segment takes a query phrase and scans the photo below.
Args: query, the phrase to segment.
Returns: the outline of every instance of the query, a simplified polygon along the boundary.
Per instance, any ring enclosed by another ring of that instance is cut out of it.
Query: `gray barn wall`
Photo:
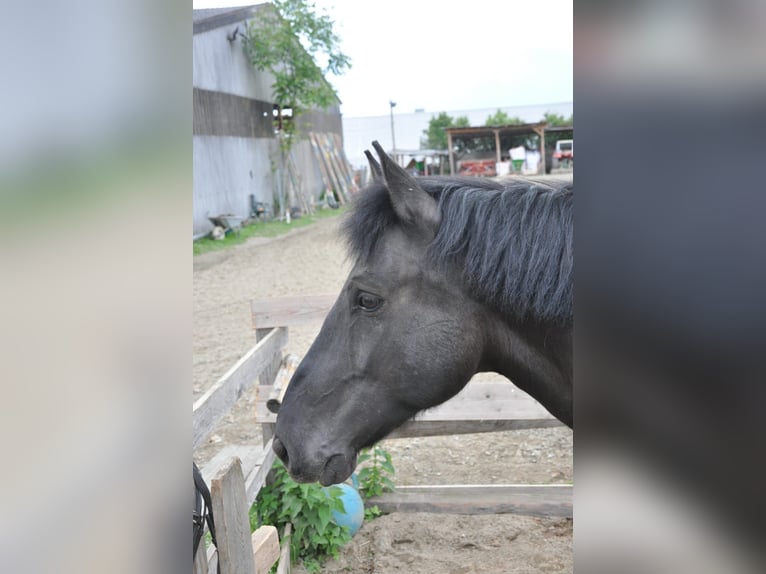
[[[213,227],[207,216],[229,213],[248,218],[250,211],[250,194],[258,201],[272,204],[276,189],[276,175],[272,169],[279,164],[279,147],[273,133],[272,119],[273,99],[271,92],[272,76],[267,73],[256,72],[248,62],[239,38],[230,43],[227,37],[238,26],[242,32],[246,24],[242,21],[193,34],[193,95],[194,101],[193,156],[194,195],[193,210],[193,235],[205,234]],[[294,147],[294,159],[300,175],[301,184],[317,198],[324,188],[319,167],[308,141],[301,141]],[[343,133],[339,105],[334,105],[325,112],[311,112],[300,118],[298,128],[306,131]]]
[[[255,73],[245,56],[241,41],[238,37],[233,43],[228,41],[227,34],[231,34],[237,27],[244,32],[245,22],[240,22],[193,35],[193,85],[198,88],[232,94],[267,101],[273,101],[270,87],[274,78],[268,73]]]
[[[206,217],[226,213],[247,217],[250,211],[249,195],[253,194],[258,202],[272,203],[272,195],[275,188],[271,165],[271,156],[277,157],[278,146],[275,139],[207,136],[195,136],[193,148],[193,166],[194,188],[193,226],[195,234],[207,232],[212,226]]]

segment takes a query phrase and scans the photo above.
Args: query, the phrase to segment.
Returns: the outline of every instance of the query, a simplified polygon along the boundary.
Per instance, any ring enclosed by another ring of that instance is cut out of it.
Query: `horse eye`
[[[366,311],[373,311],[377,309],[382,303],[382,299],[376,296],[369,293],[360,293],[357,297],[357,305],[362,309]]]

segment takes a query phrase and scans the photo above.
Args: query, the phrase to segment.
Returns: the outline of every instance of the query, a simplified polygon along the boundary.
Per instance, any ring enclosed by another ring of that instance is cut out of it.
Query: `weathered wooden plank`
[[[263,369],[272,361],[275,354],[281,354],[281,350],[287,342],[287,331],[283,328],[275,329],[261,340],[200,398],[193,404],[193,448],[196,449],[207,437],[219,422],[238,400],[244,391],[252,386]]]
[[[512,419],[504,420],[467,420],[437,421],[419,420],[407,422],[387,435],[386,439],[443,436],[465,434],[475,434],[493,432],[547,428],[563,426],[561,422],[553,417],[549,418],[516,420]]]
[[[278,533],[275,526],[265,525],[260,527],[253,532],[251,537],[255,567],[255,574],[267,574],[275,562],[279,559],[280,553],[280,549]]]
[[[246,478],[245,483],[248,504],[251,505],[254,501],[259,491],[265,483],[268,474],[274,462],[276,455],[272,448],[272,442],[270,439],[262,450],[260,457],[256,465]]]
[[[445,403],[427,411],[419,419],[434,421],[475,420],[531,419],[552,418],[546,409],[529,395],[508,381],[482,381],[476,380],[468,383],[460,393]]]
[[[385,439],[391,439],[440,436],[483,433],[558,427],[564,424],[552,417],[546,418],[522,419],[457,420],[449,421],[432,421],[425,419],[414,420],[407,422],[387,435]],[[276,417],[271,412],[268,417]]]
[[[272,423],[262,423],[261,426],[262,442],[264,446],[273,439],[275,432],[276,425]]]
[[[285,525],[285,529],[282,537],[281,546],[281,552],[276,574],[291,574],[291,554],[290,552],[292,532],[292,526],[289,522]]]
[[[218,546],[218,557],[221,571],[230,574],[253,574],[255,568],[248,513],[249,505],[246,500],[245,484],[240,459],[235,457],[231,461],[229,465],[222,469],[211,481],[210,489],[213,514],[215,518],[216,534]]]
[[[460,393],[442,405],[421,413],[413,420],[406,423],[391,434],[388,438],[397,438],[417,436],[434,436],[444,434],[459,434],[505,430],[553,427],[563,425],[534,399],[508,381],[481,381],[475,380],[468,383]],[[264,386],[257,389],[256,400],[256,421],[260,423],[274,423],[277,416],[266,407],[268,398],[273,392],[273,387]]]
[[[205,544],[204,537],[203,537],[198,548],[197,553],[194,560],[193,569],[193,574],[208,574],[208,564],[207,553]]]
[[[328,294],[324,295],[284,297],[261,299],[251,301],[251,310],[253,327],[257,329],[263,329],[275,327],[288,327],[313,322],[322,322],[337,298],[337,294]]]
[[[263,457],[263,448],[258,446],[250,445],[227,445],[217,452],[201,470],[204,479],[207,484],[210,484],[212,478],[218,474],[223,467],[229,464],[231,459],[236,456],[240,459],[243,473],[246,476],[251,473]]]
[[[273,413],[277,413],[289,383],[301,360],[295,354],[288,354],[283,360],[280,368],[274,380],[274,384],[266,402],[266,406],[269,411]]]
[[[342,174],[339,169],[335,160],[334,151],[332,145],[326,133],[321,133],[316,136],[320,141],[320,144],[330,172],[336,183],[340,198],[339,202],[342,205],[346,204],[348,200],[346,192],[346,185]]]
[[[218,553],[215,547],[212,544],[209,549],[207,554],[208,562],[208,572],[213,573],[213,572],[218,573]]]
[[[255,390],[255,422],[258,424],[274,424],[276,421],[277,413],[271,411],[268,407],[268,403],[275,391],[275,385],[259,385]]]
[[[340,183],[329,161],[329,153],[323,144],[319,133],[311,133],[310,138],[317,143],[316,144],[319,154],[320,160],[324,163],[326,171],[331,183],[332,188],[335,190],[335,197],[341,205],[345,204],[345,198],[342,192]]]
[[[320,171],[320,175],[325,189],[325,194],[332,194],[332,183],[321,156],[321,151],[312,134],[309,134],[309,139],[315,159]]]
[[[281,354],[275,354],[272,359],[263,368],[258,378],[259,384],[264,385],[269,385],[273,384],[276,375],[281,364],[282,359]],[[256,341],[259,342],[272,332],[274,328],[267,328],[265,329],[255,329],[256,337]]]
[[[232,445],[225,447],[214,456],[201,470],[206,483],[210,484],[213,478],[226,466],[230,464],[230,460],[236,456],[240,459],[245,482],[248,504],[252,504],[264,483],[267,475],[275,459],[275,454],[269,441],[266,446],[262,447],[249,445]]]
[[[573,487],[569,485],[441,485],[437,486],[399,486],[395,492],[372,498],[366,503],[371,506],[376,504],[383,513],[398,512],[422,512],[464,514],[503,514],[508,513],[537,516],[573,517],[572,500]]]

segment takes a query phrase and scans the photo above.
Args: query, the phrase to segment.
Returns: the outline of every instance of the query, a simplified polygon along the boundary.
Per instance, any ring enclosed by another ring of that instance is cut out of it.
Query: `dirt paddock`
[[[254,298],[339,292],[349,268],[338,227],[340,219],[336,216],[274,239],[256,239],[227,250],[194,257],[193,393],[195,400],[256,342],[251,326],[249,303]],[[462,573],[563,573],[572,571],[572,520],[508,515],[467,516],[444,514],[410,514],[394,513],[367,523],[343,550],[339,558],[326,563],[325,572],[457,574]],[[400,485],[434,484],[567,483],[572,482],[572,432],[566,427],[497,433],[389,440],[383,444],[391,452],[397,472],[395,482]],[[252,398],[243,399],[195,455],[198,462],[204,463],[221,444],[261,443],[260,428],[254,424]],[[320,326],[291,328],[287,351],[303,357]]]

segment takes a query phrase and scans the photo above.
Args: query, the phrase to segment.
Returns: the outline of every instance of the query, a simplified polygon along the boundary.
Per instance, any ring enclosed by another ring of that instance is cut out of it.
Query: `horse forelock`
[[[395,212],[385,185],[381,182],[373,181],[355,197],[351,211],[347,214],[343,226],[343,231],[352,257],[357,261],[368,261],[381,237],[386,231],[398,223],[398,218]]]
[[[573,270],[572,234],[572,183],[557,182],[515,181],[503,184],[490,180],[472,180],[460,178],[426,178],[418,178],[419,185],[439,202],[442,218],[438,232],[426,255],[438,266],[462,265],[464,279],[478,298],[508,317],[519,320],[533,319],[548,322],[571,323],[573,308],[572,280]],[[352,256],[358,261],[368,261],[385,231],[399,223],[388,193],[383,183],[374,182],[358,195],[343,227]]]

